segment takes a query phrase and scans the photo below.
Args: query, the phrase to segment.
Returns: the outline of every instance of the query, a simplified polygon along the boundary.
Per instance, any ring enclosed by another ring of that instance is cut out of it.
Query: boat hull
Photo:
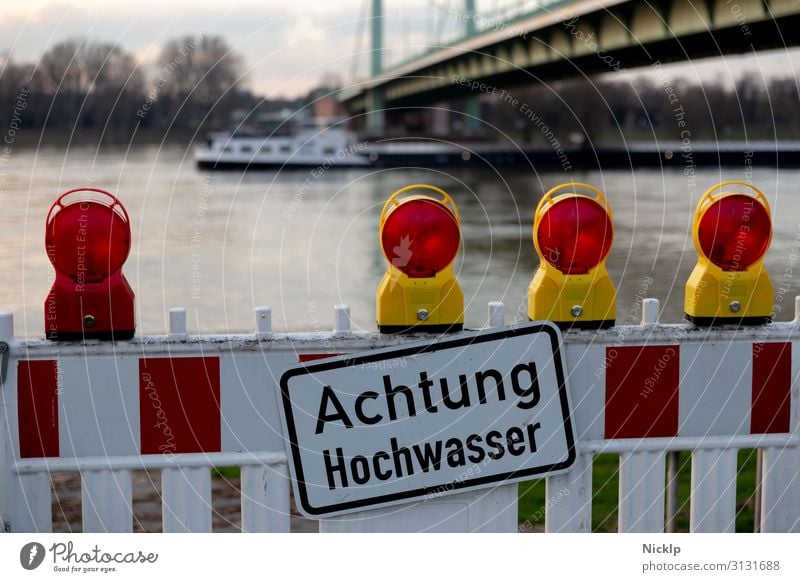
[[[334,165],[327,162],[291,162],[269,161],[243,161],[221,160],[212,160],[196,159],[197,168],[216,170],[247,170],[270,169],[298,169],[321,168],[330,169],[343,168],[366,167],[370,165],[369,160],[361,161],[337,161]]]

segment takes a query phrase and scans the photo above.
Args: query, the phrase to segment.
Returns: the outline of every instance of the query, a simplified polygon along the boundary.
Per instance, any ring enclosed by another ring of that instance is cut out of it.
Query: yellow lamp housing
[[[389,264],[377,291],[376,316],[378,328],[381,333],[398,333],[421,332],[435,333],[459,331],[463,328],[464,314],[464,300],[462,291],[455,277],[452,266],[458,252],[461,241],[459,213],[451,197],[441,189],[430,185],[416,184],[404,187],[393,193],[382,209],[380,217],[379,243]],[[413,190],[427,190],[438,194],[441,198],[418,194],[402,196]]]
[[[693,220],[693,241],[698,254],[698,261],[686,284],[684,309],[686,318],[697,326],[728,325],[759,325],[771,322],[774,296],[773,285],[764,266],[764,259],[772,238],[772,221],[768,201],[759,189],[745,182],[729,181],[720,183],[706,191],[698,203]],[[724,187],[739,186],[746,188],[749,192],[734,191],[720,192]]]
[[[611,327],[615,324],[616,310],[616,289],[607,272],[606,261],[613,242],[613,222],[611,208],[604,194],[592,186],[581,183],[564,183],[548,191],[539,202],[534,215],[533,240],[540,262],[528,290],[528,315],[531,320],[550,320],[563,329],[599,329]],[[576,193],[575,188],[590,191],[592,196]],[[574,190],[553,198],[554,193],[568,189]]]

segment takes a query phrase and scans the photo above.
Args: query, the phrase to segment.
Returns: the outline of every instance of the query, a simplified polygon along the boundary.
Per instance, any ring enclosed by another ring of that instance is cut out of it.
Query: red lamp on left
[[[45,336],[52,340],[111,339],[130,339],[135,333],[134,294],[122,272],[122,267],[129,254],[131,243],[131,233],[129,217],[122,203],[109,192],[94,188],[80,188],[63,193],[51,207],[47,216],[45,241],[48,257],[56,271],[55,281],[45,302]]]

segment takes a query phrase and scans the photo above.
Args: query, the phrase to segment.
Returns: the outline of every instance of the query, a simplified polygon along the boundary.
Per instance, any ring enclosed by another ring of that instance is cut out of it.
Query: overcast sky
[[[367,0],[0,0],[0,53],[8,53],[16,61],[36,61],[47,48],[64,39],[86,35],[93,39],[116,43],[136,55],[145,68],[151,65],[160,47],[167,39],[202,32],[222,35],[245,59],[247,85],[255,91],[272,97],[300,95],[316,85],[324,74],[336,72],[346,81],[350,80],[356,47],[363,51],[357,62],[364,71],[368,58],[369,41],[367,35],[358,33],[369,29],[364,6]],[[418,16],[429,4],[428,0],[385,0],[389,23],[386,42],[393,47],[387,61],[398,60],[429,43],[438,27],[435,21],[426,22]],[[672,66],[669,71],[697,79],[720,78],[730,80],[745,71],[772,75],[791,72],[791,56],[798,57],[798,52],[777,51],[749,57],[736,57]],[[478,0],[478,6],[493,7],[497,0]],[[439,0],[438,5],[446,5],[448,0]],[[456,0],[449,3],[454,6],[462,2]],[[414,9],[417,17],[409,16]]]

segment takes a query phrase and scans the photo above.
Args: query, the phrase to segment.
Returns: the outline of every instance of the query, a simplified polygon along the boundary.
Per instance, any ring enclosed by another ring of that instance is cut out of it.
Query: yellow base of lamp
[[[773,296],[773,286],[762,261],[758,266],[742,272],[725,272],[709,261],[702,260],[695,267],[686,285],[685,302],[684,311],[687,319],[696,325],[703,326],[729,324],[745,324],[756,325],[768,323],[772,320]]]
[[[442,270],[433,277],[421,278],[411,278],[395,268],[390,266],[377,289],[376,316],[378,328],[381,333],[394,333],[427,332],[433,333],[459,331],[463,328],[464,296],[451,267]]]
[[[547,320],[552,321],[562,328],[581,329],[601,329],[611,327],[615,324],[616,308],[616,290],[605,268],[599,267],[584,275],[566,275],[542,261],[533,278],[528,290],[528,315],[530,320]]]

